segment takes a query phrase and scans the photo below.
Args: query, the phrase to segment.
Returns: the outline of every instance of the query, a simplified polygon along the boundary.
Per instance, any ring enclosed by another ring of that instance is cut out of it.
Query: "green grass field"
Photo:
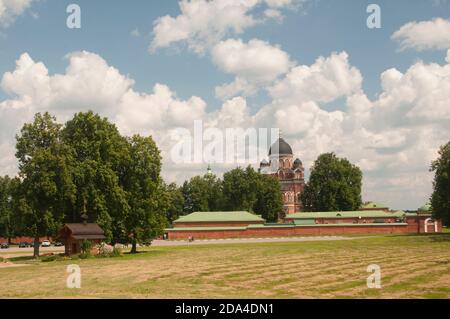
[[[17,259],[13,262],[26,266],[0,268],[0,297],[5,298],[204,298],[450,298],[450,234],[424,236],[385,236],[360,238],[344,241],[333,241],[257,244],[207,245],[184,247],[155,247],[136,255],[126,255],[116,258],[40,262]],[[82,272],[82,289],[66,289],[66,266],[73,263],[78,264]],[[368,264],[378,264],[382,269],[382,289],[368,289],[366,283]]]

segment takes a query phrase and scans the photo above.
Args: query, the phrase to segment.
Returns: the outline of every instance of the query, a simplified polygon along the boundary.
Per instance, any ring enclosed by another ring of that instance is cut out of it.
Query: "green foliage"
[[[166,213],[166,217],[169,224],[170,224],[184,214],[185,197],[184,199],[182,188],[177,187],[176,183],[172,183],[168,185],[164,184],[165,190],[168,196],[169,202],[169,206]]]
[[[431,204],[434,217],[442,219],[445,225],[450,225],[450,142],[440,148],[439,154],[439,158],[433,162],[431,167],[431,171],[435,173],[433,184],[433,192],[431,198]]]
[[[75,189],[72,179],[72,149],[63,143],[61,137],[61,125],[57,124],[55,119],[47,113],[43,114],[37,113],[33,123],[25,124],[17,137],[16,154],[19,161],[19,175],[22,181],[17,192],[17,208],[20,213],[26,235],[36,237],[55,234],[63,221],[67,206],[75,201]],[[38,247],[36,247],[34,256],[38,256]]]
[[[21,181],[17,178],[12,179],[7,176],[3,177],[0,176],[0,237],[11,238],[16,236],[20,234],[21,227],[20,223],[20,219],[18,215],[14,213],[15,209],[15,195],[17,191]]]
[[[224,210],[244,210],[256,213],[260,215],[268,221],[273,222],[277,221],[279,215],[282,211],[283,204],[280,190],[281,188],[278,179],[272,176],[261,174],[257,172],[249,165],[246,169],[238,168],[232,170],[224,174],[223,186],[224,200],[225,203]]]
[[[128,213],[124,215],[123,223],[127,234],[131,239],[133,247],[132,252],[136,252],[136,244],[154,237],[161,234],[163,230],[167,225],[166,213],[169,207],[169,196],[160,176],[161,168],[161,159],[160,152],[152,138],[136,135],[128,140],[128,151],[129,155],[124,165],[122,181],[124,190],[127,196],[127,200],[129,207]]]
[[[306,211],[348,211],[360,209],[361,201],[362,172],[358,167],[352,164],[346,159],[339,158],[333,153],[326,153],[319,156],[312,167],[309,181],[301,195],[301,199]]]
[[[184,199],[184,210],[183,215],[197,211],[231,211],[244,210],[262,215],[262,217],[270,221],[276,221],[280,212],[282,211],[282,199],[280,189],[280,185],[277,179],[273,177],[260,174],[250,166],[245,169],[241,168],[234,169],[224,174],[223,182],[213,174],[206,174],[203,176],[196,176],[185,182],[181,188]]]
[[[92,242],[88,240],[84,240],[82,243],[80,249],[81,247],[81,252],[84,254],[90,254],[91,252],[92,246]]]
[[[279,215],[283,210],[283,202],[281,192],[280,193],[281,186],[278,179],[276,177],[268,175],[263,175],[259,174],[258,177],[256,201],[253,206],[253,210],[260,215],[269,222],[277,222]]]
[[[126,139],[120,135],[116,126],[107,120],[91,112],[75,114],[74,118],[67,122],[62,132],[63,141],[74,150],[73,162],[73,172],[76,189],[76,198],[74,204],[70,208],[66,220],[72,222],[80,222],[81,213],[86,209],[89,222],[96,222],[103,228],[108,239],[115,241],[124,233],[124,228],[122,215],[127,214],[129,210],[126,193],[120,185],[123,178],[125,164],[128,159],[128,147]]]
[[[181,190],[184,198],[184,211],[186,214],[198,211],[218,211],[223,209],[222,184],[221,180],[213,174],[206,174],[203,176],[196,176],[185,182]]]
[[[223,191],[226,210],[234,211],[243,210],[253,212],[255,203],[257,199],[258,189],[257,185],[258,185],[259,174],[249,165],[245,170],[239,167],[224,174],[223,187]]]

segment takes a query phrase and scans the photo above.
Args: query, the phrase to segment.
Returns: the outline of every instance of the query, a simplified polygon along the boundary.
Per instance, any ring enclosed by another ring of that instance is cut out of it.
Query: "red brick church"
[[[265,158],[260,164],[259,172],[263,174],[269,174],[277,177],[280,181],[283,200],[283,211],[280,217],[281,220],[287,215],[302,212],[303,208],[300,200],[300,196],[304,189],[305,184],[304,175],[304,168],[302,162],[299,158],[294,159],[292,148],[281,136],[271,147],[269,151],[269,162]]]

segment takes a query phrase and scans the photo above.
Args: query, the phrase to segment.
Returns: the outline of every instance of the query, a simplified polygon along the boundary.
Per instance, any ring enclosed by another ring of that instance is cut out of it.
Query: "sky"
[[[350,160],[363,170],[363,200],[372,200],[384,203],[395,209],[414,209],[426,203],[432,191],[432,175],[429,171],[430,163],[437,157],[439,146],[448,142],[450,135],[450,0],[363,1],[359,0],[187,0],[183,1],[29,0],[0,0],[0,174],[17,174],[17,162],[14,155],[14,138],[24,123],[31,120],[35,113],[49,111],[61,122],[68,120],[75,112],[92,110],[112,120],[124,135],[149,134],[155,138],[164,157],[163,175],[167,181],[181,183],[186,179],[203,172],[209,164],[217,174],[238,165],[219,163],[177,164],[170,156],[174,143],[172,132],[181,127],[192,131],[195,120],[202,120],[205,127],[226,128],[279,128],[305,166],[307,175],[318,154],[331,151]],[[68,29],[66,8],[73,2],[80,7],[81,29]],[[369,29],[366,22],[370,14],[365,9],[373,3],[380,7],[381,28]]]

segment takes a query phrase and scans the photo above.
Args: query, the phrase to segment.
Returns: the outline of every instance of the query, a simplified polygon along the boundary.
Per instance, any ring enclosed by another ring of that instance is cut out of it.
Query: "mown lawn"
[[[192,246],[188,247],[156,247],[134,256],[126,255],[118,258],[44,262],[33,262],[18,259],[14,262],[28,265],[22,267],[0,268],[0,298],[198,298],[450,298],[450,234],[422,236],[386,236],[361,238],[345,241],[333,241]],[[82,272],[82,289],[66,289],[66,266],[73,263],[78,264]],[[371,264],[380,265],[382,274],[382,289],[368,289],[366,284],[367,268]]]

